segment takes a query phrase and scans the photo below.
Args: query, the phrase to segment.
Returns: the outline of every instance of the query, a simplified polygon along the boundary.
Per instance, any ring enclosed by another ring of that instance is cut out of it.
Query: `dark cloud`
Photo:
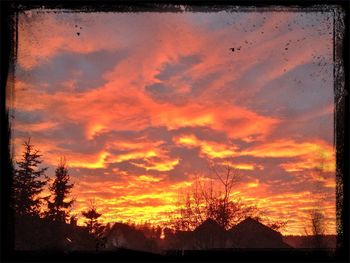
[[[101,50],[85,54],[81,54],[70,52],[59,53],[48,62],[40,65],[27,71],[20,67],[18,69],[17,74],[18,78],[25,82],[29,82],[37,88],[48,93],[54,93],[58,91],[67,90],[67,97],[72,90],[79,92],[85,91],[89,89],[96,88],[102,85],[107,81],[103,79],[103,74],[112,69],[129,54],[127,50],[111,52],[105,50]],[[66,87],[64,83],[72,82],[75,84],[66,84],[67,85],[73,85],[72,89]]]
[[[85,130],[83,126],[77,123],[70,122],[66,122],[62,123],[62,121],[60,124],[50,129],[49,129],[42,134],[43,138],[53,140],[60,142],[62,142],[62,145],[69,146],[73,148],[71,149],[75,149],[74,146],[77,141],[81,141],[84,140],[85,135]],[[79,146],[83,147],[85,146],[81,145]],[[80,152],[80,148],[75,148],[79,149]]]
[[[136,160],[137,162],[137,159],[134,160],[126,161],[110,163],[109,166],[110,169],[117,168],[119,171],[113,173],[119,174],[123,174],[121,173],[125,172],[130,175],[153,174],[152,175],[157,174],[157,172],[155,171],[150,172],[146,171],[146,169],[142,167],[140,167],[132,163],[133,162]],[[143,159],[138,159],[141,160]]]
[[[158,75],[154,76],[157,78],[162,81],[166,81],[170,79],[171,77],[176,76],[182,75],[187,72],[186,71],[190,69],[195,65],[201,62],[202,60],[200,55],[192,55],[188,56],[184,56],[178,59],[180,60],[175,63],[167,63]]]
[[[246,19],[247,15],[242,12],[235,12],[233,9],[233,12],[229,11],[213,13],[206,12],[202,13],[191,13],[189,12],[184,14],[187,20],[190,21],[193,26],[197,27],[202,31],[204,27],[208,31],[213,31],[225,29],[229,28],[233,30],[240,28],[247,23]]]
[[[96,168],[92,169],[90,168],[86,168],[78,167],[80,168],[74,167],[70,167],[70,163],[68,159],[67,161],[67,165],[71,176],[73,181],[76,178],[81,179],[84,177],[95,177],[99,179],[97,180],[102,180],[105,178],[104,173],[109,172],[109,169],[107,168]]]
[[[178,62],[170,64],[168,63],[165,67],[156,77],[161,81],[145,87],[145,92],[156,101],[162,103],[171,103],[180,106],[197,99],[201,94],[207,90],[210,85],[222,75],[222,72],[219,70],[206,74],[198,78],[194,78],[186,71],[193,68],[196,64],[202,63],[202,58],[198,55],[190,55],[192,56],[181,57]],[[178,78],[182,81],[184,85],[187,85],[185,92],[182,85],[178,86],[174,85],[171,80],[172,76]]]
[[[20,123],[27,124],[39,123],[44,121],[47,116],[44,115],[46,115],[45,112],[37,110],[33,111],[26,111],[19,109],[14,109],[14,113],[15,121]]]
[[[191,88],[189,95],[193,98],[199,97],[201,94],[211,87],[212,83],[219,78],[222,74],[222,72],[218,71],[211,72],[207,74],[205,74],[199,78],[197,79],[193,79],[190,81],[189,81]]]
[[[322,79],[310,76],[305,78],[305,71],[308,74],[314,74],[319,70],[318,66],[311,63],[299,65],[289,72],[265,84],[258,92],[254,94],[254,101],[249,99],[248,104],[249,108],[259,113],[267,115],[285,118],[292,118],[306,113],[315,108],[321,108],[330,104],[328,103],[334,99],[333,90],[325,87],[330,87],[329,83],[324,83]],[[301,80],[300,85],[297,81]],[[301,101],[305,101],[305,103],[301,103]],[[329,75],[330,78],[333,75]]]
[[[177,156],[180,160],[179,164],[174,167],[174,169],[168,172],[169,176],[168,178],[170,182],[175,182],[184,181],[188,180],[190,176],[196,175],[202,175],[206,176],[208,172],[209,168],[207,159],[203,158],[199,156],[199,149],[195,148],[191,149],[179,147],[173,147],[170,152],[170,156],[174,157]]]
[[[165,126],[160,126],[154,127],[150,126],[143,130],[138,132],[137,133],[138,136],[145,136],[149,139],[153,141],[156,141],[161,140],[170,143],[172,140],[172,132],[168,130]]]
[[[308,118],[305,120],[300,120],[291,118],[284,121],[280,123],[279,128],[275,130],[270,134],[269,138],[279,139],[285,137],[287,134],[289,138],[296,139],[301,140],[299,139],[319,138],[329,143],[329,144],[333,144],[333,136],[334,132],[333,119],[333,113],[323,114],[324,115]]]
[[[162,103],[168,103],[170,102],[175,104],[179,102],[183,102],[183,100],[184,96],[180,94],[177,94],[176,88],[174,87],[169,86],[162,83],[156,83],[149,86],[146,86],[145,89],[146,93],[150,95],[155,101]]]

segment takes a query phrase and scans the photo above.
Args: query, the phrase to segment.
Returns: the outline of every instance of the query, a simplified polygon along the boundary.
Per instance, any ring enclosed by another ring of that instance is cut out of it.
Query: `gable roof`
[[[234,247],[241,248],[289,248],[289,246],[282,241],[282,236],[279,232],[274,230],[252,218],[248,217],[248,218],[244,220],[228,231]]]
[[[217,223],[217,222],[212,219],[209,218],[207,219],[193,231],[194,233],[205,232],[209,232],[224,233],[225,231],[226,230]]]
[[[279,232],[274,230],[258,221],[250,217],[249,217],[239,223],[235,226],[230,229],[229,232],[234,233],[238,233],[242,232],[249,233],[264,233],[277,237],[282,236]]]
[[[225,247],[226,239],[226,230],[215,221],[211,219],[207,219],[192,232],[193,240],[193,249],[204,249],[223,248]]]

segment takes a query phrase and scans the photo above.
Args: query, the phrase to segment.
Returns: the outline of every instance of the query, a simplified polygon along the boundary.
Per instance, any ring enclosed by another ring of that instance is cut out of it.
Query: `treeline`
[[[209,218],[213,219],[221,226],[226,229],[231,227],[248,217],[252,217],[260,221],[265,221],[272,229],[278,229],[285,226],[286,222],[271,222],[268,218],[263,216],[264,213],[254,206],[245,204],[242,200],[232,197],[232,190],[235,184],[238,180],[238,175],[232,167],[228,165],[223,168],[211,166],[211,170],[222,187],[220,190],[213,186],[214,178],[206,182],[200,178],[196,178],[192,190],[185,193],[179,201],[177,213],[171,213],[179,216],[172,216],[169,225],[173,228],[179,230],[190,230],[195,228]],[[69,210],[75,200],[68,198],[74,185],[70,182],[70,178],[65,159],[61,158],[56,168],[54,181],[45,175],[47,167],[41,168],[39,167],[42,162],[42,156],[36,148],[30,143],[30,138],[24,144],[24,150],[21,160],[16,162],[18,167],[14,171],[13,195],[14,199],[14,207],[16,215],[38,215],[49,219],[53,221],[66,222],[69,217]],[[98,232],[99,225],[97,221],[100,216],[97,212],[95,206],[91,205],[91,209],[81,214],[87,219],[86,224],[91,232]],[[38,197],[49,183],[50,195],[45,197]]]
[[[42,155],[31,143],[30,138],[23,143],[24,149],[20,160],[16,162],[16,166],[13,170],[12,205],[15,215],[15,230],[17,234],[14,239],[22,240],[31,240],[33,229],[40,228],[51,228],[43,239],[53,236],[61,236],[58,242],[65,240],[72,243],[72,236],[69,232],[77,232],[75,243],[85,242],[82,233],[86,231],[96,247],[103,246],[103,239],[111,228],[111,225],[104,225],[99,222],[100,214],[94,204],[81,214],[85,219],[85,226],[83,230],[77,225],[77,215],[71,215],[71,208],[75,200],[70,195],[73,187],[65,159],[61,157],[56,168],[54,178],[50,178],[46,175],[47,167],[41,167],[43,162]],[[196,179],[191,190],[184,194],[179,201],[178,208],[169,215],[169,221],[161,227],[148,224],[136,224],[131,222],[127,223],[132,229],[139,230],[148,238],[157,239],[167,232],[192,231],[208,219],[213,220],[224,229],[228,230],[246,218],[250,217],[263,222],[271,228],[277,230],[285,226],[286,221],[271,221],[257,207],[246,204],[232,195],[232,190],[238,179],[238,175],[232,167],[228,165],[218,167],[212,166],[211,171],[216,177],[209,180],[201,178]],[[214,187],[214,182],[219,182],[220,188]],[[49,190],[49,194],[44,196],[45,188]],[[27,241],[23,241],[21,245],[26,244]]]
[[[79,232],[76,239],[79,241],[87,237],[77,226],[77,217],[74,215],[70,215],[71,208],[75,200],[70,197],[71,192],[74,185],[71,181],[65,158],[60,159],[55,170],[54,178],[50,178],[46,174],[48,167],[41,167],[43,160],[39,150],[34,147],[29,138],[23,145],[24,149],[20,160],[16,162],[16,166],[12,164],[13,177],[12,186],[11,207],[14,213],[15,239],[15,247],[18,249],[29,249],[33,247],[47,248],[62,248],[62,240],[72,242],[67,233],[74,231]],[[85,219],[86,229],[90,239],[90,248],[93,243],[97,243],[102,235],[104,227],[98,220],[101,215],[93,205],[86,211],[82,212],[82,215]],[[39,242],[44,242],[49,244],[51,240],[57,239],[57,243],[46,246],[43,244],[33,245],[29,244],[35,242],[35,234],[43,237]],[[45,187],[49,190],[49,195],[44,195]],[[68,224],[70,224],[71,228],[67,228]]]
[[[49,178],[46,174],[48,167],[40,167],[43,161],[39,150],[32,145],[29,139],[23,143],[24,149],[20,160],[16,162],[18,167],[14,168],[12,191],[13,195],[12,201],[14,212],[16,217],[27,216],[39,217],[47,219],[54,222],[67,222],[76,220],[76,216],[70,216],[70,210],[75,200],[69,197],[74,184],[70,182],[70,177],[65,158],[60,158],[55,172],[54,179]],[[88,211],[81,213],[87,220],[86,224],[92,233],[98,225],[97,220],[101,215],[97,213],[96,208],[92,207]],[[50,194],[46,196],[41,196],[46,186],[48,187]]]
[[[17,161],[17,166],[14,170],[13,179],[13,205],[16,216],[35,216],[40,214],[40,207],[42,200],[37,197],[43,190],[45,185],[48,183],[49,179],[45,174],[46,168],[39,168],[38,166],[42,163],[41,156],[38,150],[33,149],[33,145],[30,144],[30,139],[23,144],[25,148],[20,161]]]
[[[11,207],[14,213],[14,232],[15,250],[34,250],[39,249],[60,250],[73,247],[78,250],[99,250],[105,246],[105,236],[111,229],[114,224],[103,225],[99,220],[102,215],[98,210],[92,200],[87,210],[82,212],[81,215],[84,219],[85,226],[77,226],[78,219],[76,214],[71,214],[71,208],[75,201],[70,195],[74,186],[71,180],[69,172],[65,158],[60,158],[57,165],[53,179],[46,175],[48,167],[42,167],[43,161],[43,157],[39,150],[32,144],[30,138],[23,143],[24,148],[20,160],[16,161],[16,165],[11,163],[13,184],[12,184]],[[138,224],[130,221],[126,223],[132,229],[142,232],[145,237],[151,239],[160,239],[162,232],[161,226],[154,226],[147,222]]]
[[[12,176],[13,182],[12,187],[11,206],[14,212],[15,247],[19,249],[61,249],[67,247],[83,250],[99,249],[105,246],[106,239],[114,225],[110,224],[104,225],[98,221],[102,215],[92,202],[87,210],[82,212],[81,216],[85,218],[85,227],[77,226],[77,215],[71,215],[71,208],[75,201],[70,195],[74,186],[71,180],[65,158],[60,158],[56,167],[54,177],[50,178],[46,174],[48,167],[42,167],[43,160],[40,151],[34,147],[29,139],[23,143],[24,149],[20,159],[15,164],[11,163]],[[287,220],[272,220],[262,211],[253,205],[248,205],[238,197],[232,195],[232,191],[239,178],[237,172],[229,165],[214,166],[210,167],[213,177],[209,178],[197,177],[194,181],[192,188],[179,197],[177,208],[169,214],[169,220],[160,226],[155,226],[149,223],[136,224],[130,221],[123,225],[128,225],[128,231],[140,231],[147,239],[156,240],[179,233],[192,231],[209,219],[215,221],[223,230],[228,230],[249,217],[264,224],[270,228],[278,231],[286,226]],[[307,236],[313,236],[315,240],[313,247],[322,247],[322,237],[325,231],[325,222],[323,213],[316,211],[311,214],[311,224],[305,229],[311,229]],[[45,189],[49,191],[45,196]]]

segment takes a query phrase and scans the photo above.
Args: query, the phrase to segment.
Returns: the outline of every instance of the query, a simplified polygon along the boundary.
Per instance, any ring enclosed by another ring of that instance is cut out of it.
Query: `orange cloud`
[[[100,168],[105,168],[106,166],[106,160],[109,155],[108,152],[103,152],[99,154],[98,160],[94,162],[89,160],[90,161],[81,161],[81,159],[78,161],[77,161],[70,159],[69,164],[72,167],[89,168],[93,169]]]
[[[94,183],[78,181],[74,189],[75,193],[81,198],[78,198],[73,209],[73,213],[79,215],[78,223],[82,225],[84,221],[80,213],[88,208],[88,204],[85,200],[94,193],[96,207],[103,208],[99,211],[104,213],[101,219],[103,223],[119,221],[127,221],[131,219],[136,222],[147,221],[154,223],[168,222],[169,214],[176,209],[178,193],[179,189],[183,189],[188,186],[187,182],[170,184],[157,177],[147,175],[128,176],[127,186],[124,182],[94,182]],[[97,197],[103,195],[98,192],[101,191],[109,195],[103,198]],[[153,186],[157,183],[157,187]]]
[[[237,156],[237,152],[235,150],[236,148],[232,146],[231,147],[227,145],[203,140],[199,140],[196,136],[192,135],[184,135],[173,139],[175,140],[174,141],[174,142],[180,145],[182,145],[188,147],[198,147],[201,149],[201,153],[211,158],[223,158]]]
[[[270,144],[268,144],[250,152],[246,152],[246,154],[251,154],[255,156],[282,157],[299,157],[299,159],[295,161],[286,163],[282,163],[280,166],[289,172],[297,172],[302,171],[308,169],[318,169],[322,172],[329,172],[334,173],[336,164],[335,159],[335,152],[334,148],[323,141],[317,140],[318,141],[297,143],[292,141],[280,141]]]
[[[162,180],[162,179],[155,177],[147,175],[142,175],[138,177],[137,180],[148,182],[158,182]]]
[[[142,152],[144,151],[136,152],[134,152],[123,154],[118,155],[109,159],[111,163],[112,162],[120,162],[132,160],[139,159],[143,159],[157,156],[157,152],[154,150],[149,150],[149,151]]]
[[[242,154],[255,156],[260,157],[295,157],[306,154],[311,153],[319,152],[321,149],[320,145],[315,142],[306,142],[296,143],[295,141],[286,139],[288,140],[280,140],[269,143],[269,142],[263,144],[259,146],[256,146],[249,150],[244,151]]]
[[[251,164],[232,164],[232,167],[240,170],[254,170],[255,168],[255,166]]]
[[[259,186],[259,181],[257,180],[254,181],[249,183],[246,185],[250,188],[255,188]]]

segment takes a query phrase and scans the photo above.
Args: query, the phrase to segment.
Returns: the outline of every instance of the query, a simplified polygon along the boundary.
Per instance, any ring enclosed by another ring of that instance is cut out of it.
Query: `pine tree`
[[[106,230],[105,226],[98,222],[98,218],[103,214],[98,213],[96,209],[93,204],[92,204],[89,210],[82,212],[82,215],[88,219],[84,222],[87,226],[89,232],[95,239],[95,243],[96,249],[97,251],[105,247],[106,241],[106,240],[103,236]]]
[[[70,178],[66,164],[65,159],[62,157],[56,169],[55,174],[55,180],[49,188],[53,197],[53,201],[47,200],[48,204],[47,218],[53,221],[66,222],[67,218],[68,220],[69,213],[67,210],[73,205],[74,200],[65,201],[70,193],[72,188],[73,188],[74,184],[69,184]]]
[[[93,205],[88,211],[82,212],[82,215],[88,219],[84,222],[87,226],[89,233],[93,235],[97,238],[100,237],[104,229],[104,227],[98,222],[98,218],[103,214],[98,213],[95,207]]]
[[[17,215],[39,215],[39,211],[41,203],[41,198],[37,197],[42,191],[48,180],[47,175],[46,177],[45,172],[48,168],[47,167],[43,168],[38,167],[42,162],[41,158],[42,156],[37,149],[34,149],[34,147],[30,142],[30,138],[23,144],[25,148],[21,160],[16,162],[18,167],[14,172],[13,179],[13,188],[14,210]]]

